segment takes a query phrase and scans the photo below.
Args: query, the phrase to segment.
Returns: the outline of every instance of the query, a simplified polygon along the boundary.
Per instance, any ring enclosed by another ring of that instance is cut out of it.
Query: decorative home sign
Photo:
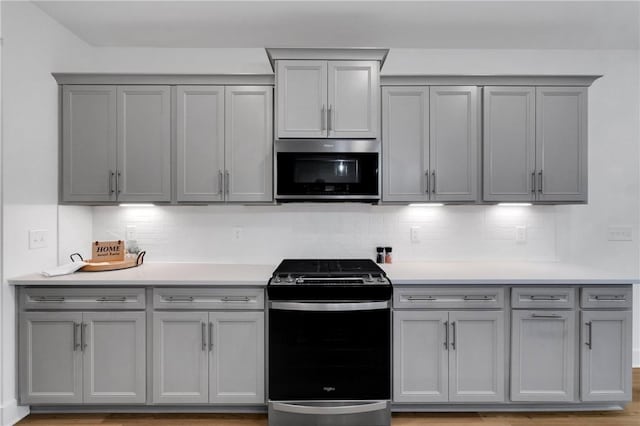
[[[98,262],[123,261],[125,256],[124,247],[124,241],[120,240],[115,241],[95,241],[92,247],[92,262]]]

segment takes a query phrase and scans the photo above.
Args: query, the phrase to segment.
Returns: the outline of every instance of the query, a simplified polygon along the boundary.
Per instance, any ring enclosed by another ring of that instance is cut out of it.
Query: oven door
[[[354,400],[390,400],[391,378],[391,317],[389,301],[314,302],[271,301],[269,310],[269,399],[273,401]]]

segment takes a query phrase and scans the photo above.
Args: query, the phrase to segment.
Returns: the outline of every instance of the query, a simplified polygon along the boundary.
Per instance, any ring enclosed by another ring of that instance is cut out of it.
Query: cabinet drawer
[[[220,309],[259,310],[264,309],[264,289],[260,288],[157,288],[153,290],[154,309]]]
[[[588,287],[582,288],[581,293],[580,304],[582,308],[632,308],[632,286],[618,287],[611,287]]]
[[[21,292],[21,308],[27,310],[123,310],[145,309],[145,294],[143,288],[24,288]]]
[[[570,309],[575,307],[576,289],[567,287],[513,287],[511,295],[512,308],[522,308],[526,309],[535,308],[545,308],[556,309],[563,308]]]
[[[394,308],[407,309],[418,308],[423,309],[428,308],[439,309],[462,308],[493,308],[504,308],[504,288],[500,287],[485,287],[481,288],[475,287],[450,288],[436,287],[423,287],[419,288],[413,287],[398,287],[394,289]]]

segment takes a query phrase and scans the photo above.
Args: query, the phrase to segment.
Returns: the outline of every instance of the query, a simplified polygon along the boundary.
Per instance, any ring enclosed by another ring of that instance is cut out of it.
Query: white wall
[[[2,396],[0,403],[2,424],[12,424],[27,413],[27,407],[16,406],[15,313],[14,289],[6,284],[6,278],[33,272],[57,264],[58,238],[57,234],[58,212],[58,87],[50,72],[55,71],[83,70],[85,65],[91,61],[91,48],[46,15],[30,2],[1,2],[3,43],[2,50],[3,121],[2,136],[2,178],[3,225],[2,254],[3,272],[0,290],[2,297],[2,371]],[[28,250],[28,229],[48,229],[48,248]]]

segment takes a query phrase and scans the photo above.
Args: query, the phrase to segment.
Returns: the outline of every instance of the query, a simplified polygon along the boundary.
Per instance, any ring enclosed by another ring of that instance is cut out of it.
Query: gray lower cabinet
[[[264,404],[264,312],[154,312],[154,346],[153,359],[154,365],[153,404],[198,404],[209,403],[232,404]]]
[[[143,312],[21,312],[20,317],[20,400],[22,404],[117,404],[144,403],[146,399],[146,370],[145,361],[146,353],[145,316]]]
[[[548,402],[576,401],[577,369],[576,343],[577,339],[575,325],[576,311],[542,310],[512,310],[511,400],[515,401]]]
[[[505,372],[504,311],[394,311],[394,385],[393,402],[420,403],[445,402],[505,402]]]
[[[632,311],[582,311],[581,316],[581,397],[582,401],[631,401],[632,389],[631,358],[632,350],[630,345],[632,341]]]

